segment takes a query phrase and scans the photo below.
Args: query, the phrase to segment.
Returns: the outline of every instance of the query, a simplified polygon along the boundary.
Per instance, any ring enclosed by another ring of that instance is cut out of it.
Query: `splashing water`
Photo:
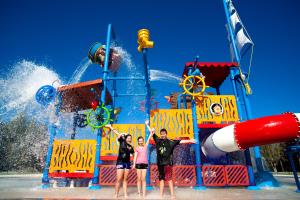
[[[68,82],[68,84],[72,84],[77,83],[79,82],[84,73],[91,64],[90,60],[88,58],[84,58],[80,63],[76,69],[73,73],[71,77]]]
[[[121,46],[116,44],[112,44],[113,49],[120,55],[122,59],[122,63],[126,66],[127,72],[127,76],[129,76],[142,77],[142,76],[138,71],[138,69],[132,58],[132,56],[126,49]],[[130,96],[130,101],[126,101],[125,105],[122,107],[129,108],[131,109],[125,110],[122,111],[127,114],[128,117],[134,117],[134,115],[138,112],[140,107],[140,103],[138,102],[142,101],[142,98],[137,96]],[[126,83],[126,93],[128,94],[139,93],[143,93],[144,91],[144,85],[142,81],[131,80],[127,80]]]
[[[178,76],[172,73],[166,71],[156,70],[150,70],[150,81],[160,81],[172,83],[176,83],[177,85],[177,83],[182,81],[181,77]]]
[[[137,67],[133,61],[131,55],[127,50],[122,47],[115,44],[111,45],[116,51],[118,53],[121,55],[123,63],[126,65],[128,72],[129,76],[142,77],[143,73],[139,72]],[[172,73],[166,71],[156,70],[152,69],[154,70],[150,70],[150,81],[159,81],[166,82],[174,84],[178,84],[178,82],[181,82],[181,77],[178,76]],[[124,110],[125,113],[127,113],[127,116],[131,116],[133,117],[140,109],[141,103],[144,98],[142,97],[135,96],[133,97],[129,97],[132,99],[126,103],[130,105],[126,106],[126,107],[130,108],[127,112]],[[128,80],[127,82],[126,89],[126,93],[132,94],[133,93],[144,93],[144,82],[140,81]]]
[[[134,71],[136,70],[136,66],[133,61],[132,58],[131,54],[125,49],[123,47],[119,46],[115,46],[115,44],[112,44],[113,49],[119,54],[120,54],[120,55],[122,59],[122,61],[126,66],[129,72],[130,71]]]
[[[6,77],[0,79],[0,88],[1,92],[0,105],[0,117],[4,116],[9,118],[11,115],[15,115],[25,111],[27,106],[35,103],[35,94],[40,87],[44,85],[51,85],[55,83],[55,87],[59,86],[62,82],[59,77],[57,73],[43,65],[40,65],[30,61],[22,60],[14,65]]]

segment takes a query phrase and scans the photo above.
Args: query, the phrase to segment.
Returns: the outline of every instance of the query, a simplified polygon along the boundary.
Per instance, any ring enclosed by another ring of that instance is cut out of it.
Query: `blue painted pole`
[[[187,109],[187,105],[186,96],[188,95],[184,94],[183,95],[183,103],[184,109]]]
[[[114,79],[112,85],[112,99],[111,110],[114,112],[111,112],[111,116],[110,114],[111,119],[115,119],[115,111],[114,113],[116,104],[117,90],[117,79]],[[114,72],[113,75],[114,78],[118,77],[117,76],[117,72]],[[117,121],[112,121],[115,122]]]
[[[236,73],[237,75],[237,69],[233,68],[231,68],[230,71],[230,77],[234,94],[236,98],[237,108],[239,115],[239,116],[240,121],[243,121],[243,115],[241,106],[240,97],[238,93],[237,84],[235,78]],[[253,185],[254,186],[255,185],[255,181],[253,169],[251,161],[251,155],[249,149],[246,149],[244,153],[245,155],[246,163],[248,170],[249,181],[251,186],[250,188],[251,190]],[[255,188],[254,188],[252,189],[257,189]]]
[[[181,96],[182,98],[183,108],[186,109],[187,109],[187,107],[186,94],[179,94],[177,98],[177,109],[180,109],[181,107]]]
[[[147,56],[147,49],[145,48],[142,49],[144,68],[145,86],[146,93],[145,100],[145,104],[146,120],[150,121],[151,100],[151,96],[150,77],[150,73]],[[153,188],[154,187],[150,186],[151,181],[150,178],[150,154],[148,153],[148,159],[149,167],[148,167],[146,176],[147,190],[152,190]],[[148,138],[150,134],[149,130],[145,127],[145,131],[146,135],[145,139],[147,139]],[[150,143],[148,147],[148,151],[149,153],[152,145]]]
[[[226,0],[223,0],[223,2],[226,18],[228,26],[229,33],[233,48],[235,56],[235,58],[239,65],[240,65],[240,55],[238,51],[237,46],[235,39],[234,33],[233,32],[233,28],[230,22],[230,17]],[[253,118],[252,117],[250,103],[247,96],[246,95],[246,99],[244,96],[245,90],[244,86],[242,86],[242,91],[244,99],[244,101],[247,117],[248,120]],[[254,147],[255,157],[257,167],[258,166],[262,166],[261,159],[260,151],[259,147]],[[247,156],[246,157],[247,161],[251,163],[251,159],[247,158],[248,157],[248,153],[246,151]],[[252,172],[251,174],[249,174],[250,180],[251,182],[253,174]],[[249,171],[253,171],[252,169],[248,171],[248,173],[250,173]],[[249,184],[253,184],[254,186],[254,182]],[[250,153],[249,151],[249,155],[250,157]],[[236,89],[236,84],[235,87]],[[234,79],[233,81],[235,81]],[[252,168],[252,166],[250,167]]]
[[[201,141],[199,137],[199,132],[197,120],[196,105],[196,103],[194,99],[193,99],[191,103],[192,109],[193,128],[194,134],[194,139],[196,140],[196,144],[193,145],[195,149],[196,165],[196,186],[193,188],[196,190],[205,190],[206,188],[207,187],[203,186],[202,173],[201,152]]]
[[[242,86],[241,86],[243,97],[245,105],[247,117],[248,120],[253,118],[252,115],[251,105],[248,97],[246,94],[245,88]],[[254,148],[253,146],[254,153],[256,164],[256,165],[258,172],[260,172],[264,171],[263,168],[261,155],[260,151],[260,147],[256,146]]]
[[[180,109],[181,107],[181,96],[184,94],[179,94],[177,97],[177,109]]]
[[[56,126],[54,124],[50,124],[48,128],[48,132],[50,135],[49,143],[48,148],[46,160],[45,165],[45,167],[43,171],[42,184],[42,188],[48,188],[49,186],[49,175],[48,177],[49,170],[51,159],[53,147],[53,144],[56,133]]]
[[[232,28],[230,21],[230,18],[227,5],[226,2],[226,0],[223,0],[223,3],[226,17],[227,21],[230,38],[231,41],[233,45],[232,44],[234,52],[236,61],[240,64],[240,58],[239,53],[237,47],[237,45],[235,41],[235,38]]]
[[[237,89],[235,80],[236,70],[237,69],[231,68],[230,69],[230,78],[234,94],[236,98],[237,110],[238,110],[239,118],[240,121],[243,121],[243,112],[242,112],[240,99]]]
[[[113,96],[112,94],[113,98],[113,106],[115,106],[115,102],[117,89],[115,88],[117,87],[116,83],[117,85],[116,80],[117,76],[117,72],[114,72],[113,74],[114,80],[113,79],[113,84],[112,88],[113,86],[112,92]]]
[[[290,161],[290,165],[292,169],[295,181],[297,188],[296,192],[300,193],[300,184],[298,176],[297,171],[293,158],[293,152],[287,152],[289,163]]]
[[[51,121],[51,125],[48,126],[48,132],[50,135],[48,148],[47,155],[45,163],[45,167],[43,171],[42,184],[42,188],[50,188],[49,179],[48,173],[49,175],[49,170],[52,154],[53,148],[53,144],[56,134],[56,130],[57,128],[53,121],[52,123]],[[60,102],[56,105],[55,112],[55,117],[58,117],[60,110],[60,109],[62,102],[62,98],[61,93],[59,93],[57,94],[58,102]]]
[[[107,37],[106,44],[105,48],[106,48],[105,54],[105,58],[103,72],[103,79],[102,77],[103,83],[103,87],[101,93],[101,98],[99,99],[100,103],[104,103],[105,104],[106,97],[107,83],[108,80],[107,79],[109,71],[108,72],[109,62],[109,58],[111,39],[112,30],[112,26],[110,23],[108,26],[107,33]],[[97,133],[97,137],[96,154],[95,162],[94,173],[92,183],[93,185],[89,188],[92,189],[101,189],[101,187],[99,183],[99,178],[100,172],[99,165],[103,164],[102,163],[102,161],[100,159],[101,146],[102,136],[102,128],[100,128]]]

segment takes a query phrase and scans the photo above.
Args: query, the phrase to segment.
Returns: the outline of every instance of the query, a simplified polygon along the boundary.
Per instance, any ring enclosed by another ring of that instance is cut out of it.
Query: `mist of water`
[[[0,117],[12,117],[22,112],[25,112],[28,106],[32,106],[37,105],[35,102],[35,95],[37,91],[41,86],[46,85],[52,85],[52,84],[56,87],[62,84],[62,82],[58,74],[45,65],[37,64],[31,61],[23,60],[22,61],[15,63],[5,77],[0,77],[0,88],[1,92],[0,97]]]

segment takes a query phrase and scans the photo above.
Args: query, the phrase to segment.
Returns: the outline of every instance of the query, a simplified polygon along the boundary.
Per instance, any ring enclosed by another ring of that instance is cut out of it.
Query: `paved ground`
[[[20,175],[16,176],[12,175],[7,176],[1,175],[0,178],[0,199],[18,199],[27,198],[50,199],[113,199],[114,189],[111,187],[104,187],[100,190],[96,191],[92,191],[87,188],[82,187],[68,188],[60,188],[40,189],[41,175]],[[177,199],[210,199],[208,200],[217,199],[227,200],[240,199],[245,199],[249,200],[256,199],[273,199],[300,200],[300,193],[294,192],[296,188],[292,176],[278,176],[276,177],[282,184],[282,186],[278,188],[271,188],[258,191],[251,191],[244,188],[209,188],[204,191],[196,191],[191,188],[176,188],[176,193]],[[149,191],[146,199],[159,199],[159,194],[157,187],[153,191]],[[135,187],[129,187],[129,199],[138,199]],[[168,199],[170,198],[168,191],[167,190],[165,198]],[[123,197],[122,192],[120,198],[121,200]]]

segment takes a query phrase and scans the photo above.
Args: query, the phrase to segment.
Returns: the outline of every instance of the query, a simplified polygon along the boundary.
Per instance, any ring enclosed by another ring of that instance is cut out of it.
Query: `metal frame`
[[[230,40],[232,44],[235,56],[236,61],[240,66],[241,62],[240,55],[237,48],[237,44],[236,44],[232,26],[230,22],[230,18],[227,6],[227,0],[223,0],[223,2],[225,13],[226,18],[230,37]],[[237,93],[238,89],[237,86],[237,82],[235,78],[235,76],[237,73],[237,69],[231,68],[230,70],[232,86],[235,94],[237,98],[238,111],[241,117],[242,115],[241,110],[241,104],[239,94]],[[246,159],[246,163],[248,166],[248,172],[251,186],[255,186],[255,183],[253,170],[251,161],[251,157],[249,149],[248,148],[245,152]],[[242,94],[243,94],[244,105],[246,112],[246,116],[247,120],[252,119],[251,105],[250,104],[249,99],[246,93],[244,85],[241,85]],[[262,171],[262,167],[261,169],[262,164],[260,152],[260,148],[258,147],[254,147],[255,156],[256,164],[258,171]],[[249,189],[258,189],[252,187]],[[241,121],[243,120],[242,118]]]
[[[147,57],[147,49],[143,47],[142,51],[143,55],[144,69],[144,77],[117,77],[117,72],[113,73],[113,77],[108,77],[109,69],[108,71],[109,63],[109,51],[105,51],[105,58],[104,65],[102,81],[103,79],[103,85],[100,102],[105,102],[106,97],[106,93],[108,81],[113,81],[113,89],[112,87],[113,98],[112,109],[116,108],[115,107],[116,101],[116,97],[123,96],[145,96],[146,102],[145,100],[146,120],[150,120],[150,112],[151,106],[150,102],[151,94],[150,80],[149,71],[149,67]],[[140,94],[118,94],[117,89],[116,80],[145,80],[145,87],[146,93]],[[102,128],[98,130],[97,135],[96,159],[95,164],[94,175],[92,181],[92,185],[89,189],[100,189],[101,187],[99,183],[100,168],[98,167],[103,163],[100,159],[101,146],[102,136]],[[115,39],[115,36],[112,24],[109,24],[108,27],[107,32],[106,49],[110,49],[111,39]],[[148,169],[147,174],[146,181],[148,186],[147,187],[148,190],[153,189],[150,185],[150,169]],[[149,135],[149,132],[146,128],[146,139]],[[151,146],[150,144],[147,150],[150,150]],[[147,160],[150,161],[150,155]]]

